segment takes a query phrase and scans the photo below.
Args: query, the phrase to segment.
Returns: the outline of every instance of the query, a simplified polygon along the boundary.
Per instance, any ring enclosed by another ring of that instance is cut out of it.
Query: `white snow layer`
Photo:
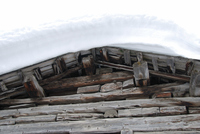
[[[0,32],[0,74],[2,74],[28,66],[69,52],[75,52],[81,50],[85,50],[96,47],[107,46],[113,46],[136,50],[163,54],[175,56],[179,56],[196,59],[200,59],[200,49],[199,40],[196,36],[189,34],[183,29],[173,22],[160,19],[157,17],[145,15],[125,15],[103,15],[79,17],[72,19],[68,19],[60,21],[56,20],[50,23],[46,23],[36,27],[27,27],[6,31]]]

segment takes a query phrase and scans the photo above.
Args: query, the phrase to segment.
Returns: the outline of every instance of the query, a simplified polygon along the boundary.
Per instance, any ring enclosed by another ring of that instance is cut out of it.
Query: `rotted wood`
[[[188,82],[190,81],[190,76],[183,75],[173,74],[166,73],[157,71],[149,70],[149,72],[152,76],[153,75],[165,78],[170,79],[181,81]],[[107,62],[101,61],[97,61],[95,64],[102,66],[113,68],[119,69],[132,72],[133,70],[133,68],[125,65],[121,65]]]
[[[115,73],[104,74],[88,76],[83,76],[79,77],[69,78],[63,79],[59,81],[55,81],[48,85],[44,85],[43,88],[46,90],[62,89],[66,88],[77,87],[87,86],[101,84],[107,83],[115,81],[121,81],[126,80],[132,78],[133,78],[133,73],[129,72],[113,72]]]
[[[32,75],[28,75],[30,76],[26,76],[24,79],[24,86],[26,90],[30,97],[34,98],[39,97],[45,97],[45,93],[43,89],[39,84],[35,77]]]
[[[87,75],[93,75],[95,71],[94,60],[92,55],[87,56],[89,57],[84,57],[82,60],[83,66]]]
[[[67,68],[66,65],[65,61],[63,57],[59,57],[55,60],[54,64],[52,64],[53,69],[55,74],[59,74],[65,71],[66,71]]]
[[[171,83],[169,84],[165,84],[157,85],[146,87],[138,87],[121,90],[117,90],[105,93],[84,94],[79,94],[63,96],[55,97],[46,97],[42,99],[37,98],[33,99],[9,99],[1,101],[0,100],[0,105],[11,105],[28,104],[32,103],[39,104],[65,104],[76,103],[89,102],[93,102],[109,100],[114,100],[125,99],[130,97],[145,96],[150,96],[156,93],[164,92],[168,91],[173,92],[177,89],[179,90],[178,85],[181,85],[177,83]],[[187,85],[184,89],[188,89]]]
[[[48,84],[49,84],[54,81],[62,79],[64,77],[65,77],[70,74],[76,72],[84,67],[81,65],[80,66],[70,69],[69,69],[62,73],[51,77],[43,80],[39,81],[39,84],[42,86]]]
[[[157,93],[152,96],[152,98],[171,98],[172,97],[172,93],[170,92],[165,92],[161,93]]]
[[[199,114],[195,114],[193,115],[179,115],[175,116],[157,117],[152,117],[130,118],[125,118],[103,119],[98,119],[82,121],[78,121],[58,122],[38,123],[32,124],[15,125],[5,126],[0,126],[1,132],[4,133],[11,133],[9,134],[16,133],[14,134],[23,133],[44,133],[49,132],[47,133],[63,132],[67,133],[71,132],[76,133],[80,132],[89,133],[94,133],[101,132],[108,133],[117,132],[121,132],[122,129],[126,128],[130,128],[132,131],[137,132],[152,132],[152,130],[161,131],[176,131],[180,130],[185,131],[191,131],[191,130],[195,131],[200,130],[199,127],[199,122],[200,116]]]

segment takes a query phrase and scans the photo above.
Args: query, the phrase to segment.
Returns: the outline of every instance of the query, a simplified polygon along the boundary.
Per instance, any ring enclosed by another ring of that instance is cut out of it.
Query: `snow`
[[[199,11],[197,1],[181,1],[177,0],[176,2],[168,0],[166,1],[156,1],[158,0],[148,1],[142,0],[136,3],[136,1],[83,1],[75,1],[71,2],[59,1],[37,1],[14,1],[0,4],[0,14],[1,18],[0,33],[0,74],[2,74],[28,66],[66,53],[89,49],[94,47],[107,46],[113,46],[142,51],[150,52],[196,59],[200,59],[200,31],[198,26],[200,22],[197,18]]]

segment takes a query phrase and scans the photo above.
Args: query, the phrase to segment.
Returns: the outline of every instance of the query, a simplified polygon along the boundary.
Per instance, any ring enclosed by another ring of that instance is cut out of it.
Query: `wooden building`
[[[119,48],[109,47],[103,47],[72,53],[68,53],[43,62],[8,73],[0,76],[1,89],[0,96],[0,133],[5,134],[64,134],[91,133],[151,134],[166,134],[170,133],[179,134],[200,133],[200,72],[200,61],[186,58],[141,52]]]

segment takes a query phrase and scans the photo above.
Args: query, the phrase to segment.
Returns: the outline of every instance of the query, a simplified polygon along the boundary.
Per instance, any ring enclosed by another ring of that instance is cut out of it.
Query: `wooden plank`
[[[186,114],[187,112],[186,107],[184,106],[176,106],[174,107],[161,107],[160,110],[160,114],[163,115],[171,115],[182,114]]]
[[[200,107],[190,107],[188,108],[189,114],[199,114],[200,112]]]
[[[97,68],[96,70],[96,74],[101,74],[112,73],[113,71],[113,69],[111,68]]]
[[[73,87],[79,87],[92,85],[101,84],[112,82],[115,80],[117,81],[121,81],[126,80],[132,78],[133,78],[133,76],[131,72],[114,72],[116,73],[103,74],[99,75],[85,76],[80,77],[68,78],[58,81],[52,82],[51,84],[43,86],[44,89],[46,90],[61,89]]]
[[[94,101],[93,102],[109,100],[125,99],[131,97],[136,97],[140,95],[146,96],[150,96],[158,92],[174,91],[177,89],[173,86],[181,85],[177,83],[172,83],[168,84],[165,84],[157,85],[146,87],[136,87],[127,89],[119,90],[114,91],[105,93],[84,94],[79,94],[63,96],[59,96],[59,98],[55,96],[53,97],[47,97],[40,99],[41,98],[23,99],[9,99],[1,101],[0,100],[0,105],[11,105],[28,104],[32,103],[41,104],[68,104],[73,103],[90,102]],[[187,85],[185,86],[186,90],[188,88]]]
[[[171,98],[172,97],[172,93],[170,92],[165,92],[161,93],[157,93],[152,96],[152,98]]]
[[[101,88],[100,92],[108,92],[119,89],[122,89],[122,82],[117,82],[115,83],[108,83],[101,86]]]
[[[14,113],[10,112],[9,114],[6,112],[10,110],[4,110],[0,111],[1,117],[2,118],[9,116],[9,117],[14,116],[14,117],[25,116],[47,115],[52,114],[61,114],[66,112],[69,113],[90,113],[94,112],[99,113],[103,113],[109,110],[114,110],[140,108],[159,107],[163,107],[182,106],[195,107],[200,106],[200,98],[184,97],[182,98],[172,98],[152,99],[143,99],[131,100],[115,101],[99,102],[93,103],[73,104],[66,105],[48,106],[34,107],[30,108],[18,109],[18,113]]]
[[[15,109],[13,110],[0,110],[0,119],[8,118],[13,116],[14,115],[20,114],[19,113],[19,111]]]
[[[133,131],[130,129],[126,129],[128,128],[121,130],[121,134],[133,134]]]
[[[92,119],[103,118],[104,117],[103,114],[97,113],[67,113],[65,114],[58,114],[56,120],[57,121],[76,121],[88,119]]]
[[[50,133],[63,132],[76,132],[93,133],[102,132],[100,133],[107,132],[121,132],[121,130],[125,128],[129,128],[133,131],[135,132],[139,132],[166,131],[176,131],[180,130],[185,131],[192,131],[190,130],[196,131],[200,130],[199,126],[200,122],[200,115],[198,114],[194,114],[192,115],[181,115],[175,116],[157,117],[153,117],[131,118],[120,118],[104,119],[100,119],[81,121],[56,122],[41,123],[27,124],[22,124],[6,126],[0,126],[1,132],[2,133],[34,133],[46,133],[46,132]]]
[[[0,120],[0,126],[7,125],[14,125],[15,124],[15,120],[12,118],[8,119]]]
[[[77,89],[77,93],[90,93],[99,92],[100,88],[100,85],[95,85],[91,86],[80,87]]]
[[[159,114],[159,107],[153,107],[151,108],[138,108],[132,109],[118,110],[118,117],[128,117],[132,116],[135,117],[146,116],[150,116],[154,115],[154,116],[158,114]]]
[[[17,124],[22,123],[29,123],[44,122],[52,122],[56,121],[56,115],[44,115],[46,116],[42,115],[44,116],[35,116],[21,117],[15,118],[15,121]]]

